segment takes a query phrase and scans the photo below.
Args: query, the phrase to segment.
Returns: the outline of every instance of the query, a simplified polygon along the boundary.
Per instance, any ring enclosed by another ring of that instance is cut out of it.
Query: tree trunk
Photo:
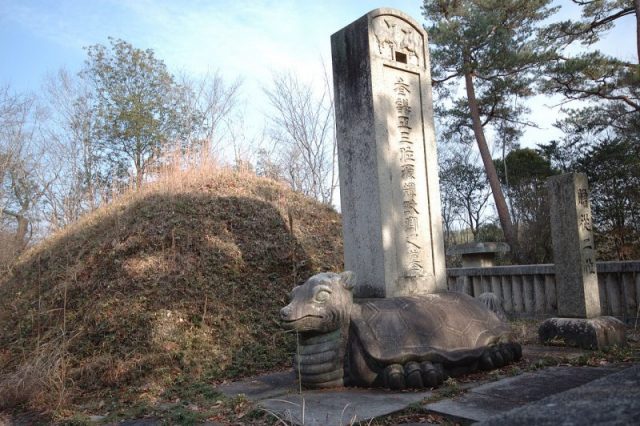
[[[140,190],[142,186],[143,182],[143,175],[141,171],[139,169],[138,172],[136,174],[136,181],[135,188],[136,190]]]
[[[16,256],[22,252],[26,248],[28,243],[29,221],[22,212],[16,212],[5,209],[1,209],[0,213],[8,215],[14,217],[17,222],[17,225],[15,235],[13,236],[14,244],[12,249],[15,253]]]
[[[636,17],[636,45],[638,58],[638,62],[640,65],[640,0],[634,0],[635,13]]]
[[[480,114],[473,84],[473,80],[470,70],[464,73],[466,89],[474,133],[492,192],[500,222],[507,241],[510,245],[512,249],[512,253],[516,254],[517,240],[513,228],[508,208],[488,146],[485,138],[480,118]]]
[[[22,252],[27,246],[28,240],[27,236],[29,227],[29,220],[23,215],[16,216],[18,224],[15,236],[15,246],[18,254]]]
[[[136,142],[137,149],[135,155],[134,168],[135,166],[135,189],[140,190],[142,185],[143,179],[143,173],[142,158],[140,146],[140,142]]]

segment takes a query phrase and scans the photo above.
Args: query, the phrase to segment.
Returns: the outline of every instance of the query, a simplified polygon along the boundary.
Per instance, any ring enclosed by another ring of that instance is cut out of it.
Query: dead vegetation
[[[205,173],[176,173],[137,192],[127,194],[23,254],[11,273],[0,279],[0,405],[5,408],[18,406],[65,415],[74,411],[113,411],[122,406],[139,404],[150,406],[168,398],[180,398],[181,389],[289,366],[295,339],[281,331],[277,318],[292,286],[319,271],[342,269],[342,247],[339,216],[333,209],[304,197],[271,180],[224,170]]]

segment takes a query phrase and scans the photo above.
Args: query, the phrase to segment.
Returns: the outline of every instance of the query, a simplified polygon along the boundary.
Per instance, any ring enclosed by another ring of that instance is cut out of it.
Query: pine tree
[[[566,104],[578,104],[578,108],[567,110],[568,117],[557,125],[568,135],[575,140],[584,139],[584,134],[589,133],[597,138],[602,135],[614,133],[623,138],[637,139],[640,128],[640,65],[613,57],[589,48],[600,39],[602,35],[614,25],[616,21],[627,16],[635,15],[637,35],[640,38],[640,0],[599,0],[595,1],[573,0],[583,7],[581,19],[574,21],[565,21],[550,26],[547,35],[548,43],[555,43],[559,53],[549,63],[545,72],[547,76],[543,88],[546,93],[563,95]],[[588,50],[575,55],[568,54],[566,48],[579,43]],[[637,44],[638,59],[640,62],[640,43]]]
[[[492,129],[502,143],[517,140],[527,122],[523,118],[527,111],[520,101],[533,94],[533,82],[539,68],[549,57],[550,53],[545,45],[539,42],[537,28],[540,22],[549,16],[555,9],[548,7],[550,0],[426,0],[423,6],[423,12],[426,19],[432,55],[433,79],[434,88],[442,95],[447,95],[454,100],[449,104],[442,103],[435,109],[446,122],[445,138],[456,136],[465,141],[476,140],[492,191],[499,218],[507,241],[517,250],[517,239],[488,145],[486,135],[488,129]],[[456,86],[460,81],[464,82],[465,96],[455,98]]]

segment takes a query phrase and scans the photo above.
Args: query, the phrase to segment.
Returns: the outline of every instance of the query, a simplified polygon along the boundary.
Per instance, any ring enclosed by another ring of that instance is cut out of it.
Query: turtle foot
[[[522,357],[522,349],[521,345],[517,342],[510,342],[512,343],[507,343],[508,346],[509,344],[514,355],[514,361],[519,361]]]
[[[406,388],[405,380],[404,367],[400,364],[392,364],[387,366],[383,372],[383,379],[385,387],[393,390],[400,390]]]
[[[479,363],[479,367],[483,370],[489,370],[502,367],[516,361],[520,360],[522,356],[522,349],[519,343],[515,342],[510,342],[508,343],[501,343],[487,349],[480,358]]]
[[[445,375],[444,370],[441,364],[435,363],[435,364],[428,361],[423,361],[425,362],[420,363],[421,374],[423,386],[421,387],[436,387],[442,384],[445,379]]]
[[[418,362],[412,361],[403,365],[399,364],[393,364],[386,367],[383,373],[384,386],[393,390],[399,390],[409,388],[417,389],[437,387],[444,381],[445,373],[441,364],[435,364],[428,361]]]

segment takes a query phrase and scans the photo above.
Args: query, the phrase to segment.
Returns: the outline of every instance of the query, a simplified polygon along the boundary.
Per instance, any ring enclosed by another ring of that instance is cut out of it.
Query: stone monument
[[[446,292],[444,259],[426,33],[417,23],[403,13],[389,9],[376,9],[333,35],[332,44],[341,193],[346,266],[357,272],[317,274],[291,292],[291,302],[280,311],[283,328],[298,332],[299,344],[294,366],[303,386],[311,389],[344,386],[381,386],[393,389],[434,387],[450,376],[499,367],[521,358],[521,346],[514,340],[509,326],[480,301],[462,293]]]
[[[346,269],[354,271],[359,280],[354,290],[356,297],[386,297],[427,294],[447,290],[441,220],[437,161],[433,117],[427,34],[420,25],[404,13],[390,9],[375,9],[331,36],[344,244]]]
[[[586,175],[569,173],[550,178],[547,184],[551,209],[551,226],[557,289],[557,306],[559,318],[552,318],[543,322],[539,329],[540,340],[546,341],[556,338],[564,339],[567,343],[587,348],[600,348],[625,342],[624,325],[618,320],[612,317],[602,317],[597,277],[594,239],[592,232],[592,219],[590,206],[588,185]]]

